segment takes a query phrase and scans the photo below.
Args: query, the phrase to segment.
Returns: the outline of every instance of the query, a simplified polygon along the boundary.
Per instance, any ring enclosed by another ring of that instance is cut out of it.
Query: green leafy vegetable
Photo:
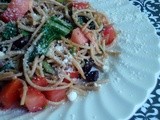
[[[52,74],[56,71],[53,69],[53,68],[48,62],[44,61],[43,60],[42,64],[45,71],[46,72]]]
[[[7,61],[9,62],[5,62],[7,63],[0,68],[0,72],[4,70],[11,69],[15,68],[14,67],[14,65],[12,61]]]
[[[76,49],[77,49],[74,45],[69,51],[73,56],[74,54],[75,52],[76,54]]]
[[[10,22],[6,24],[3,32],[2,33],[3,40],[7,40],[11,38],[16,36],[18,34],[18,30],[17,27],[15,23]]]
[[[20,30],[20,33],[25,37],[30,35],[30,33],[29,32],[24,30]]]
[[[50,19],[52,23],[53,21],[61,25],[62,26],[63,26],[69,29],[73,29],[73,28],[72,24],[68,23],[65,21],[58,18],[54,16],[53,15]]]
[[[70,33],[72,29],[72,25],[64,21],[59,19],[54,16],[52,16],[46,23],[41,30],[41,31],[43,34],[39,41],[38,40],[37,44],[34,49],[30,55],[30,59],[28,60],[32,61],[35,57],[35,56],[39,55],[43,55],[47,53],[49,46],[52,41],[61,39],[61,36],[65,36],[69,34]]]
[[[32,51],[34,52],[32,52],[30,57],[33,58],[32,60],[36,57],[34,56],[46,54],[48,50],[48,48],[50,44],[53,40],[60,39],[60,37],[56,34],[58,33],[52,33],[51,31],[49,32],[50,31],[46,32],[49,34],[45,34],[44,32],[44,34],[40,40],[38,41],[37,46],[35,46],[34,50]]]

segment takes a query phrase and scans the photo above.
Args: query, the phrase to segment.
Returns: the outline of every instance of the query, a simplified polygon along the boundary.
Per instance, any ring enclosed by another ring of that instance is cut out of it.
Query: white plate
[[[110,80],[108,84],[102,86],[99,92],[94,92],[90,93],[87,97],[79,99],[73,103],[67,103],[57,108],[50,107],[41,112],[35,113],[26,113],[23,111],[16,110],[8,111],[0,111],[0,120],[27,120],[31,119],[36,120],[95,120],[115,120],[122,119],[122,120],[130,118],[134,113],[146,100],[148,96],[151,92],[155,86],[157,81],[157,73],[160,69],[159,65],[158,56],[160,50],[158,46],[159,42],[153,27],[149,22],[146,16],[144,15],[135,7],[127,0],[89,0],[94,7],[103,12],[107,14],[109,19],[113,22],[116,29],[121,32],[118,37],[118,44],[120,48],[121,53],[118,59],[114,60],[114,66],[108,75]]]

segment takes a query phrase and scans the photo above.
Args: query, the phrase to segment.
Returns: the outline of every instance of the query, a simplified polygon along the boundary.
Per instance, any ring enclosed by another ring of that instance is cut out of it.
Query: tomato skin
[[[70,78],[78,78],[79,76],[79,72],[77,71],[73,71],[71,72],[67,72],[68,75],[69,73]],[[63,82],[70,83],[70,81],[66,79],[64,79]]]
[[[74,72],[69,72],[70,78],[78,78],[79,76],[79,72],[77,71],[72,71]]]
[[[32,82],[36,84],[36,85],[43,86],[44,87],[48,85],[48,82],[47,82],[45,77],[37,76],[35,77],[33,77]]]
[[[11,1],[8,6],[7,10],[4,11],[0,17],[4,22],[17,21],[17,20],[22,18],[27,11],[29,10],[29,6],[31,2],[31,0],[11,0]]]
[[[47,100],[43,94],[38,90],[30,86],[29,85],[28,89],[25,101],[25,105],[30,112],[34,112],[42,110],[47,104]]]
[[[78,2],[74,1],[73,4],[73,8],[75,9],[82,10],[80,9],[85,9],[89,8],[89,3],[87,2]]]
[[[67,89],[62,89],[60,90],[56,90],[48,91],[44,91],[43,93],[48,100],[55,102],[59,102],[66,99],[67,97]]]
[[[16,79],[14,80],[13,80],[5,86],[3,87],[1,92],[0,93],[0,102],[5,109],[6,107],[6,109],[14,107],[19,105],[20,99],[20,90],[21,90],[23,86],[20,80]]]
[[[102,34],[104,38],[106,41],[106,45],[109,45],[113,43],[116,37],[116,32],[113,26],[111,25],[110,25],[105,28],[104,29],[102,32]],[[109,38],[108,39],[108,37],[109,37]]]
[[[88,43],[88,40],[82,32],[80,28],[77,28],[73,30],[71,37],[71,41],[75,43],[83,45],[83,44]]]

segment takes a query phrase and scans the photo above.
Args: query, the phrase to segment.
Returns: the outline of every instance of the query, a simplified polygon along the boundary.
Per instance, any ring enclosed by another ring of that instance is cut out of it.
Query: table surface
[[[160,77],[159,75],[158,81],[156,87],[152,93],[150,95],[148,99],[144,105],[140,108],[130,120],[160,120]],[[159,40],[160,38],[160,0],[128,0],[134,5],[139,8],[140,11],[145,13],[148,17],[151,22],[156,30],[156,31],[159,36]]]

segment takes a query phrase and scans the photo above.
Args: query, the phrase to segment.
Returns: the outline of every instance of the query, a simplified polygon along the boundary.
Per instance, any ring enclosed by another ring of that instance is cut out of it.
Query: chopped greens
[[[37,46],[35,47],[35,51],[32,51],[36,54],[34,55],[39,55],[46,54],[48,50],[49,45],[53,40],[60,39],[60,36],[57,35],[57,33],[54,33],[50,31],[47,32],[46,31],[40,40],[39,39]]]
[[[53,68],[48,62],[44,61],[43,60],[42,64],[45,71],[46,72],[52,74],[56,71],[53,69]]]
[[[51,22],[55,22],[61,25],[62,26],[63,26],[69,29],[70,30],[74,29],[73,28],[72,24],[69,23],[54,16],[53,16],[50,18]]]
[[[12,61],[8,61],[0,68],[0,72],[4,70],[11,69],[13,69],[15,67]]]
[[[74,54],[75,52],[76,54],[76,49],[77,49],[74,45],[69,51],[73,56]]]
[[[72,28],[72,25],[62,20],[61,20],[54,16],[52,16],[46,23],[41,30],[41,31],[43,34],[39,41],[38,40],[37,44],[34,49],[30,55],[30,59],[28,59],[32,61],[35,57],[35,56],[39,55],[43,55],[47,53],[49,46],[52,41],[61,39],[62,36],[66,36],[67,35],[71,32]]]
[[[20,30],[20,33],[25,37],[30,35],[30,33],[29,32],[24,30]]]
[[[15,37],[18,33],[18,30],[16,24],[11,22],[7,23],[5,27],[3,32],[2,33],[3,40],[7,40],[13,38],[11,37]]]

